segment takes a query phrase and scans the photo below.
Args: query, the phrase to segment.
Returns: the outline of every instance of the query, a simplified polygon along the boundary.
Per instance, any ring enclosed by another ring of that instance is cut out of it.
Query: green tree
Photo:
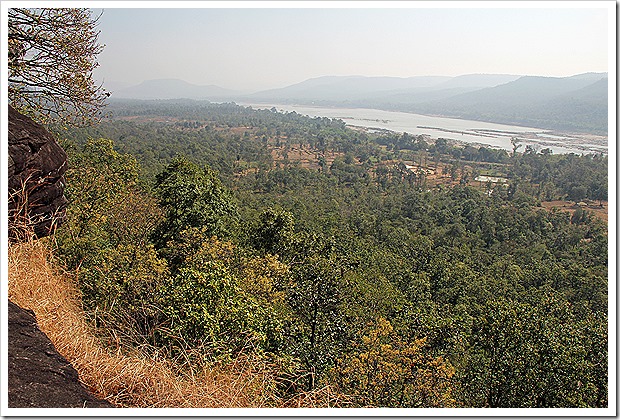
[[[236,267],[235,246],[229,242],[223,242],[215,238],[202,235],[194,228],[183,232],[183,236],[192,236],[194,244],[192,253],[185,253],[185,259],[166,284],[162,285],[158,293],[165,319],[158,331],[159,343],[170,346],[176,355],[190,353],[203,360],[214,360],[228,357],[241,351],[254,352],[277,352],[281,344],[282,327],[277,307],[284,298],[276,290],[278,279],[286,274],[286,267],[275,260],[247,260],[240,269]]]
[[[471,346],[468,351],[468,363],[461,373],[460,379],[464,393],[461,397],[467,405],[493,407],[591,407],[606,403],[606,380],[604,356],[604,347],[596,348],[596,344],[606,341],[605,329],[594,319],[578,320],[571,310],[571,304],[551,294],[533,295],[529,299],[534,300],[535,305],[503,299],[488,302],[481,316],[474,323]],[[603,378],[596,376],[595,372],[602,374]]]
[[[252,229],[251,238],[252,243],[256,248],[272,254],[281,254],[289,251],[293,242],[294,236],[294,219],[290,212],[281,209],[267,208],[261,215],[257,226]]]
[[[119,153],[115,148],[113,141],[105,138],[89,139],[81,148],[70,142],[63,142],[63,147],[68,151],[69,168],[66,174],[67,185],[65,191],[71,207],[69,229],[72,229],[75,237],[85,236],[86,232],[92,229],[96,229],[100,226],[98,222],[110,219],[109,214],[124,205],[132,191],[136,191],[138,187],[138,181],[139,165],[132,155]]]
[[[98,17],[94,17],[89,9],[71,8],[10,8],[8,12],[9,81],[8,90],[9,101],[15,109],[43,123],[58,122],[70,125],[82,125],[99,120],[108,94],[101,86],[97,86],[92,76],[92,71],[99,65],[96,58],[103,48],[98,42],[99,31],[97,29]]]
[[[343,301],[340,270],[337,262],[317,255],[305,259],[302,264],[295,265],[291,271],[292,283],[287,292],[287,300],[297,319],[289,328],[287,333],[289,350],[294,356],[301,360],[308,373],[306,381],[302,386],[306,389],[312,389],[317,385],[325,372],[331,367],[345,344],[348,333],[342,311]]]
[[[149,239],[149,235],[161,218],[161,214],[154,199],[140,189],[138,181],[139,166],[133,157],[116,151],[112,141],[107,139],[91,139],[81,148],[64,142],[68,153],[69,168],[66,173],[68,205],[66,221],[57,232],[58,255],[67,269],[77,272],[85,310],[93,323],[127,344],[142,344],[151,339],[158,322],[159,313],[156,309],[156,292],[168,274],[166,263],[158,257]]]
[[[163,171],[156,176],[155,193],[164,212],[164,220],[157,228],[153,236],[154,242],[158,248],[164,248],[169,241],[177,239],[182,230],[193,227],[204,228],[204,233],[210,235],[222,235],[226,233],[227,223],[236,213],[236,208],[233,203],[231,193],[224,187],[214,171],[207,167],[201,167],[183,157],[175,157]]]

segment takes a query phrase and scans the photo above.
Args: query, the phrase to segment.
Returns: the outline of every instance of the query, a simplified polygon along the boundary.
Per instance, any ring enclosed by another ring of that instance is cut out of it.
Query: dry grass
[[[173,363],[162,358],[149,357],[139,354],[123,354],[120,349],[115,352],[103,347],[85,320],[79,292],[71,275],[61,272],[52,265],[50,249],[45,240],[16,244],[10,244],[8,252],[9,299],[20,306],[34,311],[41,330],[46,333],[56,348],[77,370],[83,383],[97,395],[120,407],[264,407],[268,406],[309,407],[325,407],[338,400],[326,388],[288,401],[276,401],[270,391],[273,380],[265,366],[246,358],[239,358],[229,365],[218,369],[206,369],[198,374],[179,375],[175,371]]]

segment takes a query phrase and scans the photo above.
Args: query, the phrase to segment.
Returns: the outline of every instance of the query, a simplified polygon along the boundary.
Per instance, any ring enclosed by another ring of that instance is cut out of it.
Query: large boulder
[[[45,333],[40,330],[33,312],[22,308],[10,301],[8,301],[8,407],[87,407],[112,408],[112,404],[95,396],[83,386],[75,369],[63,356],[59,354]]]
[[[67,155],[50,132],[41,125],[9,106],[8,125],[8,145],[9,235],[12,240],[19,239],[26,233],[32,231],[37,238],[50,234],[56,226],[64,220],[67,201],[64,195],[64,176],[67,166]]]

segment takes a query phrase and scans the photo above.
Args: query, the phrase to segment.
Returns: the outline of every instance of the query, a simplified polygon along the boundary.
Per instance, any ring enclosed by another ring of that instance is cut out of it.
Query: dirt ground
[[[602,202],[602,206],[599,206],[599,201],[588,201],[587,206],[581,207],[574,202],[570,201],[565,201],[557,200],[555,201],[549,201],[541,203],[542,207],[548,210],[555,208],[562,211],[568,211],[572,215],[577,209],[582,208],[590,212],[595,216],[607,223],[608,221],[608,202],[604,201]]]
[[[343,157],[345,153],[336,152],[332,151],[320,152],[307,147],[302,147],[298,144],[293,145],[287,150],[283,147],[270,146],[271,154],[275,162],[281,162],[287,158],[291,162],[298,162],[301,168],[317,170],[320,168],[318,157],[321,156],[324,158],[327,165],[329,167],[337,157]]]

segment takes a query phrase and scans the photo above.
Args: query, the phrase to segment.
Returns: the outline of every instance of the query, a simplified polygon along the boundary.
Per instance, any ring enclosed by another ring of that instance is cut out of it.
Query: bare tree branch
[[[67,8],[10,8],[8,34],[9,42],[9,99],[12,106],[22,112],[44,123],[56,122],[67,125],[80,125],[96,122],[100,119],[100,110],[104,108],[109,95],[102,86],[95,83],[92,77],[92,71],[100,65],[95,58],[105,47],[97,43],[99,32],[96,28],[100,15],[93,17],[89,9]]]

